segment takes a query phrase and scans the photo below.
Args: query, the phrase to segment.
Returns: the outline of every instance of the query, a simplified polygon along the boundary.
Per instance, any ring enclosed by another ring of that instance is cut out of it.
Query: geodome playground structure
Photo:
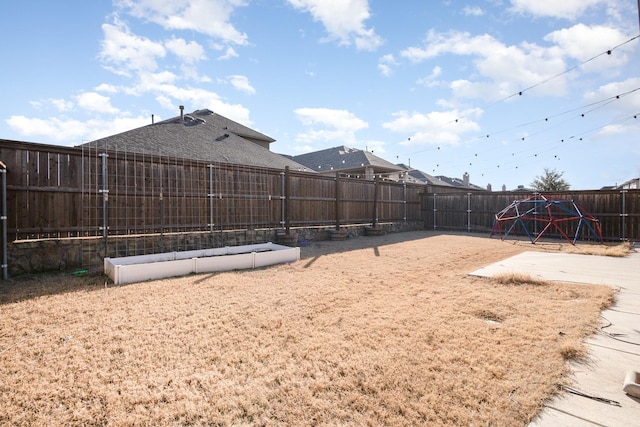
[[[550,199],[541,194],[536,194],[528,198],[514,201],[508,206],[495,215],[494,225],[490,236],[498,233],[503,241],[511,234],[519,232],[525,234],[534,245],[542,237],[551,235],[553,232],[557,232],[573,245],[581,236],[590,237],[599,242],[603,242],[599,221],[573,200],[560,200]]]

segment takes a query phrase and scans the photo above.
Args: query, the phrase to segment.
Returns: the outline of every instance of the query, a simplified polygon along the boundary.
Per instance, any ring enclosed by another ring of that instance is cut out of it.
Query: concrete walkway
[[[624,258],[556,253],[526,252],[470,273],[474,275],[488,277],[505,273],[523,273],[546,280],[588,284],[603,284],[611,286],[619,290],[616,296],[616,304],[603,312],[601,331],[587,341],[590,352],[589,362],[585,364],[572,364],[573,373],[570,384],[573,390],[595,398],[586,397],[565,391],[548,403],[537,418],[531,423],[530,427],[583,426],[640,426],[640,399],[628,395],[622,390],[626,373],[630,371],[640,372],[640,253],[637,248],[632,254]]]

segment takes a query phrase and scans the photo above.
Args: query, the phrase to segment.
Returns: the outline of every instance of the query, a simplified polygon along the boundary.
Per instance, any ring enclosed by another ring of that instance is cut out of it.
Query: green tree
[[[544,174],[540,176],[537,176],[535,180],[530,184],[535,190],[540,192],[559,191],[567,190],[570,188],[570,184],[566,180],[562,178],[564,172],[558,172],[554,169],[544,168]]]

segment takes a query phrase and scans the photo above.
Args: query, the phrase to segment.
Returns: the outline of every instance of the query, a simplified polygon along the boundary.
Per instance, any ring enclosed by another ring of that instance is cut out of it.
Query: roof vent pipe
[[[151,124],[154,124],[154,114],[152,114],[151,117]]]
[[[184,106],[182,105],[179,106],[180,112],[180,121],[184,123]]]

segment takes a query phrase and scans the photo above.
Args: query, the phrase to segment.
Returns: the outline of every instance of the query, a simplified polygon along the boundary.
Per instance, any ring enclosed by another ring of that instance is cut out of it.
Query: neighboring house
[[[404,169],[403,175],[406,182],[412,182],[435,186],[444,187],[452,187],[452,185],[442,180],[417,169],[414,169],[407,165],[401,163],[397,165]]]
[[[640,189],[640,178],[634,178],[619,185],[607,186],[602,187],[600,190],[617,190],[628,189],[626,190],[633,189]]]
[[[536,193],[537,191],[537,190],[532,188],[526,187],[523,185],[518,185],[517,188],[510,190],[512,192],[527,192]]]
[[[321,174],[334,175],[338,172],[344,176],[357,178],[374,179],[374,175],[378,175],[389,180],[391,175],[396,174],[403,171],[403,168],[374,155],[370,152],[358,149],[355,149],[344,146],[339,146],[327,149],[295,156],[291,156],[291,159]]]
[[[276,140],[206,109],[198,110],[186,115],[181,105],[179,116],[83,144],[92,147],[127,152],[218,162],[279,169],[288,168],[312,172],[311,170],[287,157],[270,151],[269,145]]]
[[[447,176],[437,176],[437,178],[457,188],[461,188],[466,189],[478,191],[486,191],[486,189],[470,183],[470,179],[469,174],[465,172],[462,179],[446,177]]]
[[[617,189],[640,189],[640,178],[636,178],[629,180],[618,186],[614,188]]]

